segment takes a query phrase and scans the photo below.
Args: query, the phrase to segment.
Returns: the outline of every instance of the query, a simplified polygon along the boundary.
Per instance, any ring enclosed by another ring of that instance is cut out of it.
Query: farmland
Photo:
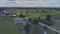
[[[10,12],[14,13],[19,14],[23,12],[23,16],[24,15],[29,18],[29,17],[34,18],[41,17],[42,18],[46,17],[47,14],[49,14],[53,17],[59,19],[60,19],[60,15],[58,14],[60,14],[60,10],[56,10],[52,9],[53,10],[45,9],[38,9],[37,8],[38,12],[34,13],[30,13],[32,12],[30,11],[34,9],[5,9],[6,10],[9,12]],[[20,33],[16,26],[13,22],[12,19],[15,17],[6,16],[8,17],[3,18],[5,19],[0,19],[0,34],[20,34]],[[54,28],[58,29],[59,31],[60,29],[60,24],[55,24],[51,26],[56,26]],[[48,29],[48,34],[57,34],[55,32]],[[42,10],[45,10],[45,12],[42,12]],[[29,11],[29,13],[26,13],[26,11]],[[33,25],[32,28],[34,27]],[[19,17],[18,15],[17,17]],[[42,25],[42,27],[43,27],[43,26]],[[36,10],[36,9],[35,9],[35,10]]]

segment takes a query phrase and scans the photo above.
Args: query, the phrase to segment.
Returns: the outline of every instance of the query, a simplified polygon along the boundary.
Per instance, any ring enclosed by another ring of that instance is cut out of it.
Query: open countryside
[[[33,8],[33,9],[32,8],[27,9],[27,8],[23,8],[23,9],[21,8],[19,9],[10,8],[10,9],[2,9],[2,8],[0,8],[1,10],[0,10],[0,34],[24,34],[24,33],[22,33],[23,32],[23,27],[22,26],[25,26],[24,24],[26,23],[30,23],[31,25],[28,27],[29,28],[29,32],[27,33],[24,30],[25,34],[44,34],[45,32],[46,34],[60,34],[59,32],[60,32],[60,9],[59,8],[56,8],[56,9],[55,8],[49,8],[48,10],[47,8],[36,8],[35,9]],[[40,23],[44,24],[44,25],[41,25]],[[44,25],[45,25],[45,26]],[[46,25],[47,25],[47,26]],[[57,30],[57,31],[56,31]]]

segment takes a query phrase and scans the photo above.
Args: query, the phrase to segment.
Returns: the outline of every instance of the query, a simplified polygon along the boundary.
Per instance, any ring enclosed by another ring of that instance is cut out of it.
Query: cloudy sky
[[[60,0],[1,0],[0,3],[0,7],[60,7]]]

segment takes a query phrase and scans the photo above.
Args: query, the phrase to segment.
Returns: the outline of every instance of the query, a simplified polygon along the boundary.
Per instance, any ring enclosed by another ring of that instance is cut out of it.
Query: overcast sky
[[[0,7],[60,7],[60,0],[1,0],[0,3]]]

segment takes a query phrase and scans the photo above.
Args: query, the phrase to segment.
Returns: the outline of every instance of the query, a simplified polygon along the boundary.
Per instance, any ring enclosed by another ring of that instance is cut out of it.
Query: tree
[[[51,21],[51,15],[47,15],[46,17],[48,18],[45,18],[49,21]]]
[[[35,11],[38,12],[38,10]]]
[[[48,29],[47,26],[42,27],[45,29],[43,30],[47,30]]]
[[[21,12],[20,17],[23,17],[23,13],[22,14]]]
[[[42,10],[43,13],[46,11]]]
[[[47,15],[46,21],[47,19],[47,24],[50,26],[54,24],[52,20],[51,22],[51,15]]]
[[[56,34],[59,34],[57,31]]]
[[[26,11],[26,13],[29,13],[29,11]]]
[[[21,17],[24,15],[20,14],[20,18]]]
[[[33,20],[33,25],[38,25],[39,23],[37,19],[35,17]]]
[[[29,22],[31,23],[32,22],[32,18],[29,18],[28,21]]]
[[[38,22],[42,21],[41,20],[39,16],[37,19],[38,19]]]

